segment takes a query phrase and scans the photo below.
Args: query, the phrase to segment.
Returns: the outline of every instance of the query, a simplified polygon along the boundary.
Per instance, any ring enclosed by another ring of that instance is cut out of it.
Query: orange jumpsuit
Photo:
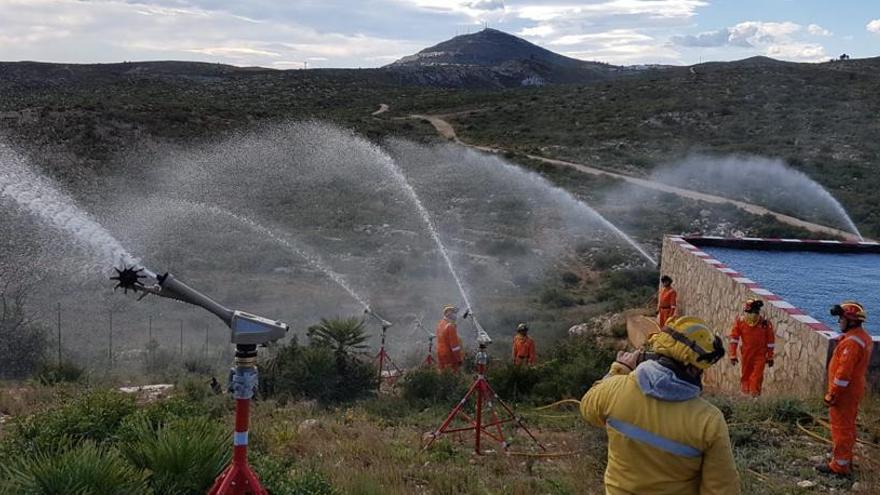
[[[534,365],[536,362],[536,353],[534,341],[526,335],[516,334],[513,340],[513,361],[515,365],[526,364]]]
[[[831,431],[833,446],[833,457],[828,466],[835,472],[844,474],[849,472],[857,437],[856,430],[856,420],[860,402],[865,392],[865,378],[870,360],[873,344],[871,336],[859,326],[845,333],[835,348],[828,369],[828,394],[834,398],[833,403],[829,408]]]
[[[731,359],[736,358],[738,346],[740,348],[741,358],[741,391],[746,394],[757,396],[761,394],[764,370],[766,361],[773,359],[775,346],[775,335],[772,323],[761,317],[752,325],[738,316],[733,326],[729,339],[729,352]]]
[[[444,318],[438,323],[436,331],[437,355],[437,364],[439,369],[444,369],[451,368],[457,372],[462,362],[462,355],[461,342],[457,334],[457,327],[454,321]]]
[[[661,287],[659,291],[657,308],[658,312],[658,323],[662,328],[668,319],[675,315],[676,311],[677,297],[677,293],[673,288]]]

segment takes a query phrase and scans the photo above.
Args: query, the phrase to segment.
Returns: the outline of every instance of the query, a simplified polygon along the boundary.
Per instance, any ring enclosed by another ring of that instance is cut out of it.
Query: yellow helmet
[[[662,331],[651,336],[649,343],[655,352],[685,364],[694,366],[701,369],[707,369],[720,360],[724,355],[724,348],[721,339],[713,333],[701,319],[688,316],[682,316],[668,321]]]
[[[457,313],[459,309],[457,306],[448,304],[444,306],[442,311],[444,315],[446,313],[449,311],[453,311]]]

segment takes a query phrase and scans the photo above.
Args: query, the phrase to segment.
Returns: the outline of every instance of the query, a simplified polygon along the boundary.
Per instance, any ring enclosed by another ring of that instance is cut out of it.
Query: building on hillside
[[[793,395],[803,397],[821,397],[825,390],[827,364],[839,336],[836,319],[828,313],[831,306],[847,299],[859,301],[866,307],[868,318],[865,328],[872,334],[874,347],[868,380],[874,390],[880,386],[880,280],[880,242],[814,241],[777,239],[698,237],[669,236],[664,239],[661,258],[661,272],[672,277],[678,292],[678,314],[697,316],[707,321],[723,338],[727,349],[729,343],[727,337],[736,316],[741,313],[744,300],[757,297],[766,301],[762,313],[774,323],[776,331],[775,367],[765,369],[764,395]],[[710,369],[705,378],[706,388],[733,393],[739,392],[739,371],[726,360]]]

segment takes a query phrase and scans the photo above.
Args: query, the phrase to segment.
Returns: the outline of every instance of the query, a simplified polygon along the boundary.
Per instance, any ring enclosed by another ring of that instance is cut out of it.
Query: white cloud
[[[502,18],[506,11],[504,0],[394,0],[400,3],[413,7],[431,12],[436,12],[462,15],[468,18],[473,22],[491,20],[496,20]]]
[[[564,5],[526,5],[519,7],[513,7],[509,9],[521,18],[536,21],[548,21],[560,19],[582,18],[597,18],[613,16],[636,16],[641,15],[656,18],[686,18],[694,16],[697,8],[709,5],[707,1],[701,0],[608,0],[593,3],[587,2]]]
[[[809,24],[807,27],[807,31],[812,35],[819,36],[830,36],[834,33],[816,24]]]
[[[691,24],[699,9],[710,4],[705,0],[589,0],[577,2],[559,0],[546,3],[529,1],[518,4],[508,3],[507,10],[511,16],[530,24],[520,30],[518,35],[552,49],[564,49],[564,55],[587,60],[597,60],[617,64],[642,63],[676,63],[681,61],[676,48],[658,39],[658,35],[671,28],[681,28]]]
[[[279,60],[302,61],[324,56],[332,66],[361,66],[363,58],[419,50],[422,44],[353,33],[327,32],[284,19],[258,19],[223,10],[212,10],[194,6],[192,0],[0,0],[0,18],[3,22],[0,32],[0,60],[38,60],[60,62],[108,62],[124,60],[183,59],[246,65],[274,66]]]
[[[814,23],[806,27],[792,22],[774,22],[746,21],[727,28],[702,33],[695,35],[675,36],[670,39],[673,44],[686,47],[729,47],[749,49],[755,49],[760,53],[771,57],[804,62],[815,62],[828,60],[824,47],[817,43],[803,41],[802,33],[826,36],[832,34]]]
[[[880,34],[880,19],[876,19],[871,21],[866,25],[866,28],[869,32],[876,33]]]

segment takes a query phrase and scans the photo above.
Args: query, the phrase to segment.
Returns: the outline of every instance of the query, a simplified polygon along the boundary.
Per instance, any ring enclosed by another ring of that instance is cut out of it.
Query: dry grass
[[[542,424],[535,425],[536,433],[552,452],[582,451],[577,455],[547,459],[521,456],[509,456],[498,452],[498,445],[486,442],[486,454],[478,457],[472,454],[471,438],[463,435],[460,443],[454,436],[439,439],[427,452],[421,449],[421,436],[436,427],[443,418],[440,410],[416,413],[407,419],[407,424],[384,427],[362,407],[320,411],[309,405],[296,405],[280,408],[265,402],[256,411],[253,432],[254,446],[273,456],[298,459],[300,463],[324,474],[334,485],[347,494],[453,494],[502,493],[517,494],[552,493],[590,493],[589,486],[601,493],[601,478],[604,465],[604,442],[601,432],[579,424],[571,429],[571,420],[565,427]],[[317,419],[318,425],[304,430],[298,427],[306,419]],[[526,438],[514,438],[516,445],[526,446]]]

